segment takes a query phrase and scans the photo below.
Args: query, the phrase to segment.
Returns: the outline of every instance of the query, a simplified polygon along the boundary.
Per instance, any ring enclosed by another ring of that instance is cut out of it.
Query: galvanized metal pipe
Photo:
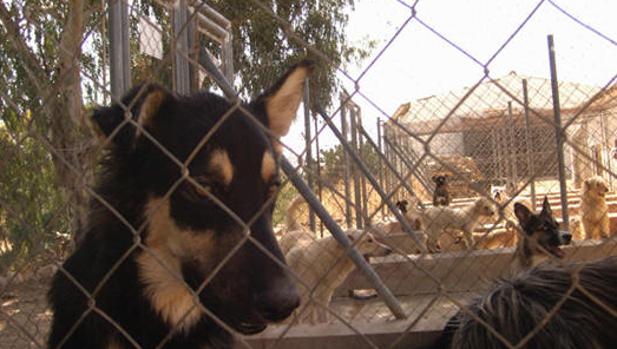
[[[361,189],[360,188],[360,174],[356,164],[352,164],[352,171],[354,194],[354,202],[355,216],[356,228],[361,229],[363,226]],[[348,109],[349,113],[350,124],[351,142],[351,148],[355,151],[353,152],[358,152],[357,127],[357,122],[355,110],[346,103],[343,107]]]
[[[349,198],[351,197],[350,178],[350,170],[351,166],[347,152],[343,152],[343,169],[344,191],[345,198],[348,198],[345,201],[345,220],[347,227],[352,227],[351,208],[351,204]],[[345,107],[345,96],[341,93],[341,111],[340,109],[341,120],[342,138],[341,143],[347,143],[348,137],[347,111]]]
[[[523,86],[523,100],[524,106],[525,126],[525,130],[526,152],[527,158],[528,174],[531,178],[530,187],[530,192],[532,204],[532,209],[534,213],[536,209],[535,170],[532,153],[533,146],[532,145],[532,138],[530,135],[531,127],[530,123],[529,106],[528,93],[527,80],[524,78],[522,82]]]
[[[109,10],[109,28],[110,54],[110,75],[111,93],[118,98],[123,95],[131,87],[130,60],[129,35],[128,18],[128,6],[126,1],[120,0],[110,3]]]
[[[311,128],[310,111],[309,82],[306,78],[304,86],[304,97],[303,95],[305,131],[304,133],[305,139],[305,149],[306,153],[305,158],[305,165],[308,170],[306,178],[309,188],[314,191],[314,175],[315,175],[312,156]],[[309,226],[312,232],[316,232],[316,228],[315,213],[309,205]]]
[[[567,190],[564,153],[564,136],[562,126],[560,107],[558,83],[555,56],[555,48],[552,34],[547,36],[549,54],[549,60],[551,79],[552,94],[554,115],[555,131],[557,147],[557,152],[559,176],[561,200],[562,212],[562,219],[565,226],[569,227],[569,216],[568,209]]]
[[[382,164],[383,150],[382,142],[381,127],[381,119],[377,117],[377,137],[378,153],[379,155],[378,159],[379,171],[379,185],[383,188],[385,188],[384,176],[384,172]],[[381,211],[382,216],[386,215],[385,214],[385,208],[382,204]]]
[[[188,6],[186,0],[179,0],[178,6],[174,8],[173,17],[173,40],[174,62],[174,83],[175,91],[181,94],[190,94],[190,73],[188,57],[189,57],[188,30],[187,26],[188,16]]]

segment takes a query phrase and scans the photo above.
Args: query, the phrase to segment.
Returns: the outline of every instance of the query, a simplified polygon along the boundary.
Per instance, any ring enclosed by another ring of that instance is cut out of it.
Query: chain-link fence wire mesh
[[[285,338],[299,335],[295,328],[303,321],[323,332],[322,321],[358,338],[362,346],[387,348],[400,345],[430,323],[439,328],[456,310],[468,314],[466,303],[510,270],[513,249],[522,238],[520,229],[508,229],[506,221],[511,218],[513,201],[521,201],[540,208],[544,197],[548,197],[556,219],[563,217],[561,200],[565,196],[575,243],[567,249],[569,258],[585,260],[614,254],[614,242],[603,240],[612,230],[596,235],[584,212],[585,180],[598,175],[607,183],[603,218],[612,223],[616,114],[614,76],[607,76],[603,87],[559,81],[562,124],[555,124],[551,80],[512,74],[502,77],[491,76],[491,64],[528,23],[540,8],[551,7],[612,47],[616,42],[551,1],[541,1],[488,61],[482,62],[425,21],[415,4],[400,3],[401,8],[409,11],[409,17],[356,78],[337,68],[355,89],[343,92],[328,113],[317,107],[308,114],[312,155],[307,161],[307,150],[282,145],[289,157],[298,159],[296,169],[309,181],[328,212],[346,231],[357,251],[371,258],[371,266],[399,301],[408,319],[398,323],[381,298],[371,298],[374,287],[346,256],[349,250],[332,239],[319,216],[312,225],[305,205],[289,221],[276,227],[279,240],[291,237],[290,269],[301,293],[309,295],[290,319],[265,334],[270,347],[285,345]],[[107,321],[125,346],[141,348],[144,344],[93,301],[123,263],[138,252],[188,293],[190,301],[155,348],[170,344],[176,331],[196,310],[229,332],[238,334],[232,326],[201,303],[199,295],[243,246],[250,246],[282,265],[272,253],[248,232],[273,199],[269,199],[253,216],[243,219],[193,176],[189,165],[231,116],[240,112],[256,129],[264,128],[252,112],[236,100],[182,161],[132,115],[134,104],[149,93],[143,87],[134,99],[121,103],[123,93],[112,93],[114,63],[106,31],[112,23],[105,15],[110,8],[104,3],[80,9],[80,2],[33,15],[24,2],[13,2],[0,7],[7,60],[0,90],[2,105],[2,183],[0,256],[2,263],[0,345],[4,348],[45,347],[52,315],[44,297],[51,274],[57,270],[90,299],[87,309],[71,327],[74,332],[89,314],[96,314]],[[123,63],[133,81],[158,81],[173,91],[186,92],[217,85],[201,61],[205,53],[229,79],[232,71],[227,23],[212,19],[215,8],[195,1],[184,15],[177,14],[182,2],[119,3],[129,8],[126,21],[131,61]],[[474,86],[408,103],[391,116],[361,90],[361,80],[411,22],[424,28],[485,70]],[[242,237],[230,246],[198,287],[189,286],[182,273],[146,239],[167,199],[190,184],[243,229]],[[98,193],[92,183],[97,161],[122,130],[132,127],[182,174],[160,194],[161,207],[151,207],[140,224],[128,221],[125,213]],[[406,223],[398,220],[392,208],[395,201],[407,199],[412,206],[419,199],[423,210],[430,210],[434,188],[433,175],[447,174],[452,208],[461,209],[482,196],[504,205],[474,229],[475,251],[467,248],[464,235],[448,232],[440,236],[438,249],[425,254],[408,233],[425,231],[427,222],[408,214]],[[75,248],[71,236],[85,230],[88,199],[120,222],[133,241],[93,287],[85,287],[60,264]],[[316,59],[319,65],[333,65],[335,61],[302,38],[301,23],[288,23],[275,6],[255,0],[252,8],[278,24],[277,33]],[[81,108],[85,101],[90,104],[120,103],[127,118],[101,142],[93,137]],[[298,193],[288,179],[283,179],[274,216],[276,223],[282,223]],[[60,35],[42,30],[48,21],[66,21],[66,28],[82,28],[81,36],[66,30]],[[388,323],[396,330],[384,342],[374,339],[371,324]],[[565,173],[560,176],[556,135],[561,131],[566,137],[563,153]],[[367,131],[368,113],[378,114],[378,137]],[[32,54],[42,47],[56,56],[42,61]],[[238,335],[242,347],[256,347],[256,339]],[[315,144],[335,138],[339,147],[321,148]],[[506,201],[496,200],[496,190],[506,193]],[[295,222],[300,233],[294,237],[290,224]],[[314,305],[317,316],[304,319]],[[547,317],[545,323],[560,310],[558,305]],[[342,139],[336,137],[329,125],[334,124]],[[521,343],[506,343],[505,348],[521,347]],[[541,324],[528,337],[542,332]],[[614,314],[609,304],[597,303]],[[587,292],[579,283],[571,287]],[[560,181],[565,184],[566,192],[560,192]],[[323,292],[333,292],[331,300]]]

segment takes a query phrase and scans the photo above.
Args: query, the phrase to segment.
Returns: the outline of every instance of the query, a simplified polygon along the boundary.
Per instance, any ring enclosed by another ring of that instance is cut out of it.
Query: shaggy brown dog
[[[608,207],[606,203],[605,196],[609,190],[607,184],[603,178],[599,176],[587,178],[584,182],[581,194],[580,213],[582,223],[587,239],[597,239],[609,237],[609,226]]]
[[[501,282],[492,290],[468,306],[467,311],[460,313],[458,329],[454,332],[451,349],[466,348],[486,349],[509,348],[502,340],[506,341],[512,345],[524,348],[614,348],[617,342],[617,270],[617,257],[610,257],[599,261],[583,264],[571,264],[559,265],[545,264],[520,274],[511,280]]]

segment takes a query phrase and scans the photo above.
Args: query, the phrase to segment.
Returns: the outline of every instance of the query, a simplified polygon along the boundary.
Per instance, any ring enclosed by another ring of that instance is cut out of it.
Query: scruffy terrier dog
[[[290,315],[299,304],[299,297],[295,284],[286,270],[284,258],[275,239],[271,221],[275,198],[280,184],[278,159],[282,150],[277,138],[287,133],[302,98],[305,79],[312,68],[311,62],[303,62],[292,69],[271,88],[251,103],[236,106],[211,93],[199,93],[188,97],[176,96],[158,85],[148,84],[135,87],[117,104],[96,110],[93,114],[94,122],[109,141],[109,153],[102,166],[102,173],[96,192],[100,200],[94,200],[89,218],[90,224],[84,239],[53,279],[49,299],[54,315],[48,344],[50,348],[78,349],[179,348],[229,348],[232,344],[231,331],[249,335],[263,331],[270,322],[282,321]]]
[[[430,207],[423,209],[417,208],[416,205],[410,205],[406,207],[407,211],[406,215],[410,220],[419,217],[423,229],[427,237],[427,249],[433,253],[439,250],[437,242],[445,229],[462,231],[466,246],[469,250],[474,246],[473,239],[473,232],[481,217],[493,217],[495,213],[495,208],[491,200],[481,197],[471,204],[462,208],[438,207]]]
[[[545,264],[522,273],[510,280],[502,281],[494,288],[468,306],[466,312],[460,312],[450,328],[452,337],[451,346],[446,344],[440,348],[461,349],[465,348],[486,349],[495,349],[516,347],[533,349],[556,348],[614,348],[617,341],[617,318],[615,312],[617,302],[617,257],[610,257],[598,261],[581,264],[572,263],[564,264]],[[506,345],[504,340],[511,345]]]
[[[432,179],[436,185],[433,195],[433,206],[449,206],[450,202],[450,195],[448,189],[447,176],[443,175],[437,175],[432,177]]]
[[[595,239],[606,238],[610,236],[610,223],[608,215],[608,207],[606,203],[606,194],[609,190],[608,186],[605,180],[599,176],[595,176],[585,180],[583,186],[581,193],[580,216],[585,234],[587,239]]]

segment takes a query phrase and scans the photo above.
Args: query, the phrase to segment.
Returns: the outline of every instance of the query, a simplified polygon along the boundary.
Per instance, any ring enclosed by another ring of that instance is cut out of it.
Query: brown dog
[[[609,190],[606,182],[600,175],[586,179],[584,182],[581,194],[580,214],[582,223],[585,233],[587,239],[597,239],[609,237],[609,225],[608,208],[605,197]]]

